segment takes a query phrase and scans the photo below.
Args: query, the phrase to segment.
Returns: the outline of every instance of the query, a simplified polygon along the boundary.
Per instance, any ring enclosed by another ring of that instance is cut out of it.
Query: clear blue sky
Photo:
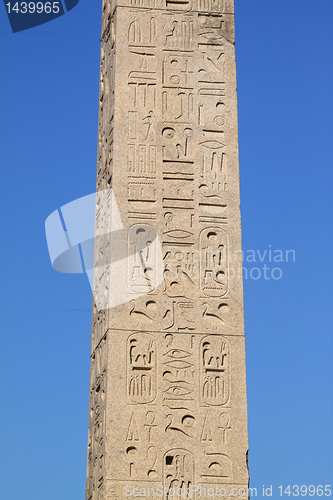
[[[332,430],[333,414],[332,385],[332,215],[333,35],[333,2],[329,0],[236,0],[236,21],[243,248],[264,251],[268,249],[296,250],[296,263],[245,262],[246,267],[281,267],[283,274],[281,280],[245,279],[245,308],[251,485],[260,489],[263,484],[332,484]],[[1,367],[1,479],[0,498],[4,500],[83,500],[85,487],[88,413],[91,294],[86,276],[57,274],[51,267],[44,232],[44,222],[49,214],[62,205],[94,191],[97,138],[101,1],[81,0],[79,5],[68,14],[46,25],[21,33],[11,34],[4,5],[0,4],[0,50],[1,86],[0,142],[2,243],[0,248],[2,272]]]

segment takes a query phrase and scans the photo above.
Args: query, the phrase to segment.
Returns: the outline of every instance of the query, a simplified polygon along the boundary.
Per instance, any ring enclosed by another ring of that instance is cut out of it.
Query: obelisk
[[[124,276],[130,299],[115,307],[93,307],[88,458],[87,500],[121,500],[135,496],[190,499],[209,497],[233,498],[237,490],[248,489],[247,453],[248,449],[240,210],[236,80],[233,0],[103,0],[97,191],[112,189],[126,234],[129,254],[141,257],[129,259]],[[158,235],[163,261],[163,280],[157,280],[156,255],[148,249],[155,231]],[[106,293],[118,286],[101,273],[96,286]],[[106,259],[108,243],[96,240],[95,259]]]

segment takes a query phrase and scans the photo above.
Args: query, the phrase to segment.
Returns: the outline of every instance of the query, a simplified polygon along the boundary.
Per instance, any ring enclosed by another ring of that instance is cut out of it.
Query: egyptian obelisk
[[[103,0],[101,58],[97,191],[112,189],[127,238],[129,254],[124,275],[130,299],[114,307],[93,307],[88,457],[87,500],[121,500],[135,496],[190,499],[221,496],[229,499],[236,490],[248,487],[247,451],[248,447],[240,210],[236,79],[233,0]],[[157,246],[149,250],[153,234],[157,234],[163,265],[162,280],[157,279]],[[118,286],[102,273],[96,286],[106,293]],[[108,255],[108,243],[101,239],[95,246],[95,261]]]

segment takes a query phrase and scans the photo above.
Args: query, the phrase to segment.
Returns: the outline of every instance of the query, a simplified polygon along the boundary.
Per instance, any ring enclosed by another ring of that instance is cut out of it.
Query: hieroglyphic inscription
[[[231,427],[230,422],[231,420],[229,410],[220,411],[208,409],[205,415],[202,427],[200,438],[205,450],[201,470],[201,481],[205,483],[214,483],[229,482],[232,478],[232,461],[228,455],[227,434]]]
[[[107,340],[105,335],[91,357],[91,378],[90,401],[89,423],[88,446],[88,461],[87,484],[87,500],[94,500],[98,498],[103,488],[104,476],[105,444],[105,415],[106,393],[106,378],[107,356]]]
[[[124,449],[124,466],[127,472],[128,480],[145,479],[153,480],[157,478],[157,470],[156,470],[158,455],[156,444],[156,437],[153,429],[157,428],[155,411],[150,410],[146,411],[134,410],[131,415],[126,433],[126,437]]]
[[[191,404],[194,399],[194,373],[193,354],[182,349],[174,348],[170,348],[163,356],[164,361],[163,364],[163,379],[164,383],[163,396],[163,404],[170,409],[187,409]]]
[[[222,412],[218,409],[207,409],[203,419],[203,423],[201,427],[200,434],[200,440],[208,445],[214,444],[213,445],[222,447],[224,451],[227,449],[228,439],[229,432],[231,428],[231,418],[229,409],[225,408]]]
[[[151,227],[145,224],[135,224],[130,227],[128,231],[128,237],[129,255],[127,260],[128,274],[128,286],[131,293],[139,295],[146,292],[154,290],[156,285],[156,256],[155,252],[156,248],[152,244],[156,237],[156,231]]]
[[[195,484],[195,470],[194,459],[192,453],[184,449],[171,449],[164,455],[163,462],[163,476],[166,493],[165,498],[167,499],[171,498],[172,493],[171,489],[181,489],[182,491],[187,490],[190,486]],[[195,498],[193,494],[191,495],[185,493],[184,497],[190,499]]]
[[[219,428],[221,436],[221,440],[223,444],[227,444],[228,440],[227,441],[228,432],[231,428],[231,424],[230,426],[231,421],[230,414],[226,412],[222,412],[220,416],[220,422]]]
[[[226,234],[222,229],[216,228],[207,228],[201,232],[200,239],[200,245],[201,257],[200,255],[201,273],[200,278],[201,292],[203,296],[214,297],[224,296],[226,294],[228,287],[228,242]]]
[[[232,464],[230,458],[226,454],[222,453],[206,453],[205,459],[202,470],[201,479],[202,482],[215,483],[222,483],[232,477]]]
[[[131,401],[139,404],[152,402],[156,397],[156,361],[157,357],[156,348],[156,344],[154,338],[149,334],[141,332],[133,334],[128,338],[127,353],[127,368],[128,396]]]
[[[128,201],[129,205],[128,214],[129,219],[145,220],[149,219],[153,220],[156,216],[156,209],[155,204],[157,200],[156,185],[157,159],[157,137],[156,114],[157,84],[156,48],[157,34],[157,22],[155,17],[150,15],[144,17],[133,14],[128,24],[127,36],[129,67],[133,68],[128,74],[127,80],[128,92],[128,130],[127,161],[128,183]]]
[[[229,396],[229,346],[227,341],[219,335],[211,336],[203,337],[200,347],[200,389],[202,402],[210,406],[221,406],[228,402]]]

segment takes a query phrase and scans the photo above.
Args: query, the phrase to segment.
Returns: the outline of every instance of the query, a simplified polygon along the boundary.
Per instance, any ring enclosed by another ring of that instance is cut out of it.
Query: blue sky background
[[[277,499],[279,484],[331,484],[333,467],[332,444],[333,401],[332,394],[332,240],[333,34],[333,4],[331,0],[236,0],[236,45],[238,80],[240,160],[243,238],[243,250],[295,249],[296,263],[245,263],[246,267],[281,267],[283,275],[281,280],[245,280],[245,306],[251,487],[274,484]],[[44,222],[48,215],[62,205],[94,191],[96,162],[101,2],[81,0],[79,5],[68,14],[48,24],[22,33],[12,34],[4,6],[0,4],[0,66],[1,70],[0,121],[2,299],[0,388],[1,476],[0,498],[4,500],[83,500],[85,488],[88,411],[91,293],[86,276],[57,274],[51,267],[45,239]]]

